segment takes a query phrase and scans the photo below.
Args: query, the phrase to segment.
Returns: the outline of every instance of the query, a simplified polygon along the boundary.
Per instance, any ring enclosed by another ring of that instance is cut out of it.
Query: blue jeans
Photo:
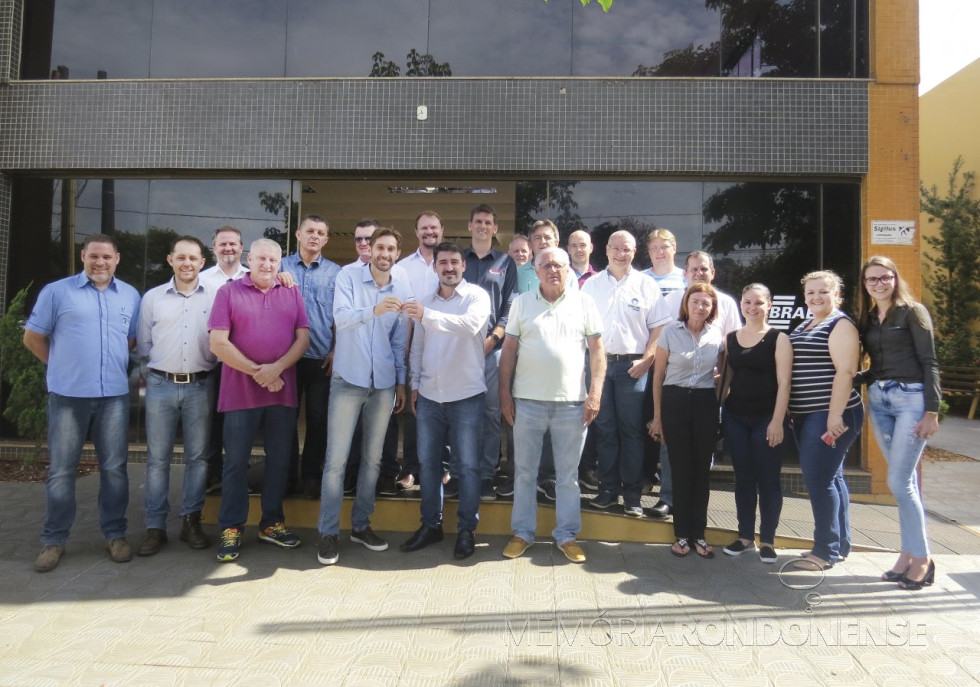
[[[537,479],[545,432],[550,429],[556,476],[556,525],[552,535],[559,545],[574,539],[581,528],[580,495],[578,483],[578,465],[585,441],[586,429],[583,420],[583,403],[552,402],[528,400],[517,398],[516,402],[516,419],[514,427],[515,451],[515,489],[511,523],[514,534],[533,543],[536,529]]]
[[[284,522],[283,501],[287,485],[288,471],[292,442],[296,431],[297,409],[280,405],[224,412],[224,444],[225,454],[222,478],[222,495],[218,519],[219,528],[223,530],[232,527],[243,528],[248,516],[249,504],[247,472],[255,436],[259,427],[263,426],[265,458],[265,474],[261,494],[262,513],[259,528],[263,529],[279,522]]]
[[[485,382],[487,389],[485,396],[485,407],[480,454],[479,473],[481,479],[493,479],[500,456],[501,414],[499,395],[499,361],[502,349],[498,348],[485,357]],[[456,463],[455,458],[453,459],[454,477]]]
[[[475,530],[478,522],[481,480],[478,464],[480,452],[485,406],[483,393],[459,401],[438,403],[419,395],[416,406],[418,451],[420,466],[421,522],[430,527],[441,527],[443,512],[443,454],[447,439],[452,454],[458,463],[459,481],[458,530]]]
[[[897,502],[901,536],[901,550],[917,557],[925,557],[930,555],[926,531],[924,511],[920,496],[916,468],[927,441],[914,435],[915,426],[924,414],[925,401],[922,384],[882,381],[868,384],[869,411],[871,423],[876,439],[888,464],[888,485]]]
[[[106,540],[125,537],[127,528],[126,512],[129,498],[129,487],[127,471],[129,400],[128,394],[108,397],[71,397],[48,393],[48,437],[50,464],[45,486],[46,510],[41,539],[43,546],[65,546],[76,514],[75,482],[83,444],[90,429],[99,465],[100,489],[98,499],[101,530]]]
[[[325,465],[321,485],[321,504],[318,528],[320,535],[338,535],[340,527],[340,512],[343,501],[343,482],[351,444],[359,416],[362,423],[362,445],[356,492],[351,517],[352,531],[366,530],[375,505],[375,494],[385,436],[395,400],[395,386],[383,389],[365,388],[349,383],[335,373],[331,380],[330,403],[328,411],[328,435]]]
[[[627,373],[633,362],[627,360],[608,363],[602,394],[602,401],[596,422],[600,491],[623,495],[625,507],[639,506],[643,479],[643,457],[645,426],[643,415],[643,403],[647,390],[647,374],[636,380]]]
[[[850,428],[830,447],[819,438],[826,432],[827,411],[793,415],[793,430],[798,449],[803,480],[808,492],[814,520],[814,540],[813,555],[832,563],[850,554],[851,536],[849,521],[849,493],[843,474],[843,464],[848,450],[861,432],[864,418],[864,408],[860,405],[843,411],[843,421]]]
[[[748,540],[754,540],[756,508],[758,503],[760,515],[760,542],[773,544],[783,502],[780,480],[783,444],[769,447],[766,435],[772,416],[750,417],[729,412],[726,407],[723,413],[723,428],[725,444],[731,458],[735,476],[735,498],[739,537]]]
[[[182,426],[185,470],[180,515],[201,512],[205,501],[205,486],[207,471],[207,456],[212,418],[211,414],[215,386],[213,374],[200,380],[179,384],[152,372],[147,375],[146,400],[146,424],[147,458],[145,490],[146,524],[147,529],[166,529],[166,522],[170,509],[169,499],[170,471],[178,421]]]

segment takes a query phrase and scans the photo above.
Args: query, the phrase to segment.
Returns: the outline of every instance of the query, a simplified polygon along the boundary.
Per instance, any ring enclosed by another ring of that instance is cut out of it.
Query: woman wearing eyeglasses
[[[938,430],[938,412],[941,398],[939,367],[935,351],[931,318],[924,306],[913,300],[893,261],[885,256],[871,256],[863,266],[862,275],[865,292],[859,300],[858,321],[864,352],[870,357],[870,369],[861,375],[868,384],[869,413],[874,434],[888,464],[888,485],[897,501],[901,536],[901,552],[894,566],[882,575],[882,581],[896,582],[905,590],[918,590],[934,582],[935,564],[930,557],[923,506],[920,499],[916,469],[927,440]]]

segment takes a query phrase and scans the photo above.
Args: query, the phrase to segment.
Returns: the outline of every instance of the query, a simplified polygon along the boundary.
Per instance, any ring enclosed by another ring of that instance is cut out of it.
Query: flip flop
[[[683,558],[690,554],[690,548],[688,540],[685,538],[681,538],[671,545],[670,551],[674,556]]]

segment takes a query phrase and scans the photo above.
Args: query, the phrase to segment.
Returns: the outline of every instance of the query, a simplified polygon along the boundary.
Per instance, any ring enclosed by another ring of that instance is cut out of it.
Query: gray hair
[[[281,258],[282,252],[282,248],[280,244],[272,239],[264,238],[260,238],[255,240],[250,244],[249,251],[250,253],[258,248],[274,248]]]
[[[563,249],[556,247],[548,247],[539,252],[535,257],[535,268],[539,267],[544,260],[545,256],[553,254],[557,260],[567,267],[570,263],[570,259],[568,253]]]

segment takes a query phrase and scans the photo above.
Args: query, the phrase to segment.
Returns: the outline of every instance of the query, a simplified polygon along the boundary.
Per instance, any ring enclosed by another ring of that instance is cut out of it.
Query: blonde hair
[[[805,274],[801,281],[801,285],[805,286],[806,282],[813,280],[823,280],[828,284],[833,292],[835,307],[840,306],[843,301],[842,295],[844,283],[842,279],[838,274],[831,270],[817,270]]]

